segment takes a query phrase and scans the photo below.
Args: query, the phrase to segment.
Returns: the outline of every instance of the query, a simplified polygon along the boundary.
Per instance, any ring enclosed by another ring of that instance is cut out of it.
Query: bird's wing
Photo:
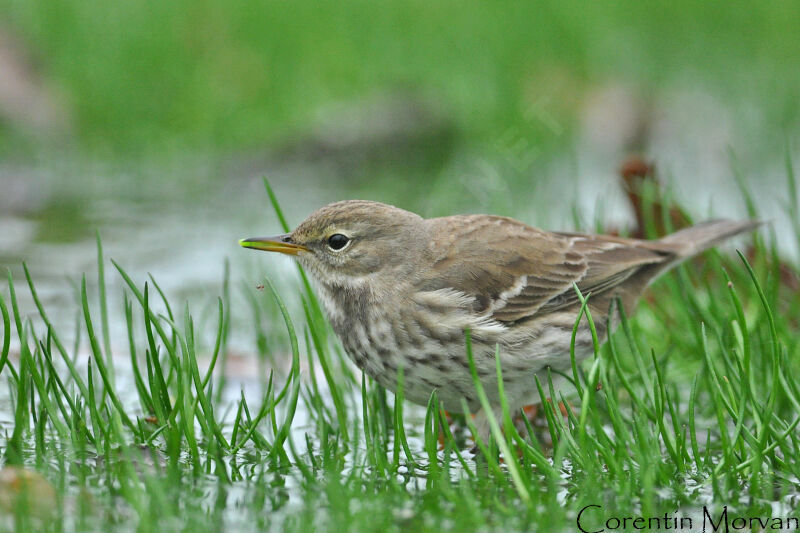
[[[639,246],[639,241],[612,237],[553,233],[542,231],[505,217],[474,215],[429,220],[432,230],[431,251],[433,255],[433,269],[428,279],[423,280],[423,289],[430,290],[452,288],[473,297],[475,310],[503,323],[515,322],[570,306],[579,301],[572,284],[577,284],[583,294],[599,294],[619,286],[646,265],[662,263],[672,255],[668,252]]]

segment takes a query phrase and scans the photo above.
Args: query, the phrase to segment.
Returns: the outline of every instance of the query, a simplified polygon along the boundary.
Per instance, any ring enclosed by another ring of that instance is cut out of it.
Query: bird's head
[[[322,284],[344,288],[362,286],[364,282],[378,278],[387,279],[411,274],[419,258],[428,245],[427,229],[423,218],[413,213],[388,205],[372,201],[350,200],[330,204],[314,212],[291,233],[270,237],[242,239],[240,245],[247,248],[266,251],[278,252],[292,256]]]

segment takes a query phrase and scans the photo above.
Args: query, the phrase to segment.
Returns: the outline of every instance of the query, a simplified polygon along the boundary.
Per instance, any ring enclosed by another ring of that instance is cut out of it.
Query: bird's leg
[[[529,405],[523,406],[522,410],[525,417],[532,423],[537,416],[539,408],[539,404],[533,404]]]
[[[524,416],[534,429],[540,429],[547,428],[546,418],[540,404],[531,404],[522,407],[513,420],[517,429],[522,435],[526,435],[526,426],[522,417]],[[480,409],[470,416],[476,430],[476,434],[471,435],[473,454],[478,451],[476,436],[487,446],[492,435],[489,418],[484,409]],[[457,433],[459,428],[464,428],[464,422],[459,415],[455,416],[449,412],[444,411],[446,422],[453,433]],[[504,432],[502,409],[498,408],[491,411]],[[562,416],[566,418],[568,414],[567,406],[559,400],[558,409]],[[445,441],[445,431],[440,430],[438,440],[440,450],[444,449]],[[546,398],[547,402],[552,404],[552,399]],[[540,434],[537,438],[541,440],[544,435]],[[551,442],[541,442],[547,446]]]
[[[539,410],[541,404],[531,404],[523,407],[522,411],[525,417],[533,424],[535,420],[539,417]],[[563,402],[559,400],[558,405],[559,410],[564,417],[568,417],[568,412],[567,408]],[[546,399],[547,403],[552,403],[551,397]]]
[[[456,445],[460,447],[466,444],[467,435],[465,433],[465,429],[467,425],[464,419],[464,415],[457,413],[454,414],[444,410],[444,423],[446,423],[450,432],[455,440]],[[440,451],[444,449],[446,441],[445,429],[440,426],[438,438],[439,449]],[[471,419],[474,419],[474,415],[471,415]]]
[[[439,451],[443,450],[445,446],[445,434],[444,430],[440,428],[438,437]],[[449,412],[445,410],[444,413],[445,420],[452,433],[454,424],[453,416]]]
[[[484,445],[488,445],[492,436],[492,432],[488,412],[481,407],[473,416],[473,423],[476,430],[476,434],[473,434],[473,440],[479,439]],[[503,432],[503,424],[503,412],[500,407],[492,409],[492,414]]]
[[[522,432],[526,432],[528,426],[525,422],[525,418],[531,427],[537,432],[531,438],[536,438],[546,447],[552,447],[552,435],[545,431],[548,426],[541,403],[539,404],[533,404],[524,406],[515,418],[516,427]],[[558,410],[564,418],[568,417],[569,413],[567,405],[560,401],[558,403]],[[552,406],[552,400],[548,397],[545,401]]]

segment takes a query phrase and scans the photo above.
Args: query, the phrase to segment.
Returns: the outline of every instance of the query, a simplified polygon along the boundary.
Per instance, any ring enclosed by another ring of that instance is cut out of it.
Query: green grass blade
[[[469,330],[465,331],[466,351],[474,386],[482,408],[487,418],[493,435],[506,461],[513,483],[520,498],[526,503],[530,501],[530,494],[525,485],[522,479],[517,461],[506,441],[504,437],[501,429],[495,417],[487,396],[478,375],[473,356],[471,338]]]
[[[100,306],[101,324],[103,340],[103,345],[105,352],[107,368],[109,372],[109,377],[112,383],[114,382],[114,374],[113,357],[111,347],[109,328],[108,307],[107,303],[105,273],[104,269],[105,265],[103,254],[103,250],[99,230],[96,232],[97,254],[98,276],[99,300]]]
[[[213,351],[211,360],[205,376],[202,381],[202,386],[205,390],[213,375],[213,372],[216,366],[222,343],[224,334],[225,316],[222,298],[218,298],[219,319],[218,324],[218,328],[215,342],[215,346]]]
[[[38,311],[48,330],[52,332],[53,340],[69,371],[71,377],[78,387],[84,397],[88,397],[88,391],[87,387],[61,342],[39,298],[29,271],[26,264],[23,261],[23,268],[29,288],[30,292]],[[9,272],[9,282],[11,286],[12,294],[12,304],[14,303],[13,288],[10,270]]]
[[[1,293],[0,296],[0,314],[2,314],[3,330],[3,341],[2,348],[0,352],[0,376],[6,364],[9,366],[9,370],[12,374],[14,381],[18,380],[17,372],[8,360],[10,348],[11,333],[10,318],[5,302]]]
[[[288,311],[279,294],[270,280],[267,277],[266,282],[279,308],[285,324],[290,341],[292,360],[292,364],[291,379],[293,384],[286,409],[286,413],[284,421],[276,435],[275,444],[271,453],[272,455],[277,449],[282,451],[284,442],[289,436],[292,421],[295,414],[299,396],[301,383],[300,376],[300,358],[297,338],[294,326]]]
[[[86,287],[85,276],[81,283],[81,294],[84,317],[92,354],[93,356],[107,393],[119,415],[123,423],[135,433],[137,432],[137,428],[128,416],[117,395],[104,361],[100,347],[93,328],[89,307]],[[93,401],[91,395],[87,395],[88,401]]]
[[[195,384],[195,389],[207,423],[214,436],[216,436],[217,442],[222,450],[226,450],[230,447],[218,425],[214,415],[213,407],[206,394],[204,384],[200,377],[194,345],[194,338],[192,321],[187,303],[185,310],[185,316],[186,330],[185,334],[187,346],[186,358],[188,366]]]
[[[329,360],[327,356],[323,339],[313,320],[308,304],[304,298],[303,302],[305,314],[314,346],[327,383],[332,397],[339,424],[339,429],[346,443],[349,439],[347,412],[341,393],[332,372]]]
[[[123,303],[124,307],[129,348],[129,353],[134,380],[137,390],[142,408],[147,413],[154,413],[153,400],[147,390],[141,372],[137,355],[136,345],[134,335],[133,310],[132,303],[128,300],[127,293],[123,292]]]

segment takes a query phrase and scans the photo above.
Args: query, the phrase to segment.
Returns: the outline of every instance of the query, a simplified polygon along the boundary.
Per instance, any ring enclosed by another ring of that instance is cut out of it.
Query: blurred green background
[[[388,93],[408,93],[426,102],[451,126],[459,142],[491,142],[514,127],[534,142],[546,143],[553,132],[544,124],[525,117],[531,106],[541,105],[567,131],[575,126],[583,99],[599,84],[628,84],[645,97],[672,85],[698,87],[732,108],[758,107],[777,140],[797,124],[800,81],[800,6],[795,2],[592,2],[566,1],[510,2],[324,1],[180,0],[107,2],[96,0],[0,0],[2,30],[20,44],[33,75],[61,106],[70,129],[65,141],[78,150],[136,154],[175,150],[218,151],[257,149],[307,132],[322,109],[347,102],[357,111],[360,102]],[[5,140],[27,138],[24,126],[5,119],[2,130]]]
[[[800,84],[800,4],[793,1],[578,2],[572,1],[501,2],[169,0],[0,0],[0,227],[0,264],[47,256],[58,242],[62,268],[83,268],[86,247],[66,248],[65,243],[91,243],[95,227],[121,244],[117,255],[154,269],[193,271],[197,264],[236,254],[235,239],[245,234],[268,232],[275,224],[266,207],[261,178],[271,179],[294,224],[324,202],[359,196],[390,202],[431,216],[473,210],[515,215],[533,224],[591,229],[595,220],[620,226],[631,217],[617,184],[618,165],[633,152],[655,162],[661,179],[700,216],[744,214],[732,177],[739,174],[766,210],[784,193],[785,157],[797,151]],[[165,263],[179,254],[166,241],[182,242],[193,253],[182,263]]]

